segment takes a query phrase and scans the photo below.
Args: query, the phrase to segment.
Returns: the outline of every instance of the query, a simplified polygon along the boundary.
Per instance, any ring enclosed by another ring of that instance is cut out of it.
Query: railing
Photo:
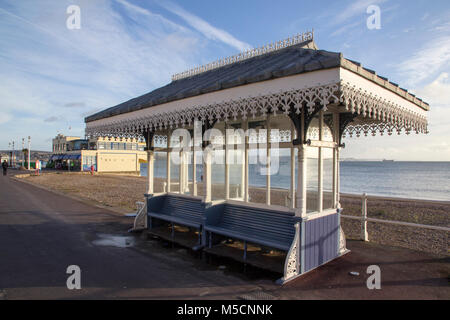
[[[341,215],[342,218],[357,220],[361,220],[361,228],[360,239],[363,241],[369,241],[367,226],[367,222],[385,223],[386,224],[398,225],[418,228],[436,230],[441,231],[445,231],[449,232],[450,228],[447,227],[419,224],[407,222],[388,220],[372,218],[367,218],[367,203],[368,197],[366,193],[364,193],[361,198],[361,216],[359,217],[357,216]]]

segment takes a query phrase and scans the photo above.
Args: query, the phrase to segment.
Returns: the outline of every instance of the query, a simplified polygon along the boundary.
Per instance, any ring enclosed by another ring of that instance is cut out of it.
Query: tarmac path
[[[127,232],[133,220],[117,213],[75,200],[12,178],[0,176],[0,300],[5,299],[238,299],[245,296],[280,299],[450,299],[449,273],[449,257],[437,257],[411,250],[349,240],[347,245],[352,252],[282,287],[275,284],[273,279],[265,277],[250,278],[241,272],[229,271],[227,265],[224,270],[188,253],[186,249],[172,248],[160,240],[144,240]],[[366,285],[367,267],[374,264],[379,265],[382,273],[380,290],[369,290]],[[65,284],[70,275],[65,272],[69,265],[78,265],[81,270],[81,290],[69,290]],[[114,241],[123,245],[105,245],[100,242]],[[360,276],[350,276],[348,271],[358,271]]]
[[[142,241],[138,237],[126,233],[132,222],[132,218],[127,218],[108,211],[79,202],[7,177],[1,176],[0,181],[0,299],[64,299],[68,298],[95,299],[111,298],[190,299],[202,298],[227,299],[237,298],[239,294],[258,289],[255,285],[236,277],[227,275],[215,268],[200,270],[191,264],[202,263],[175,250],[162,247],[158,241]],[[131,242],[136,241],[138,245],[124,248],[112,246],[94,245],[94,241],[104,234],[120,236],[131,236]],[[70,274],[66,274],[66,270],[69,265],[78,265],[81,270],[81,290],[68,290],[65,283]]]

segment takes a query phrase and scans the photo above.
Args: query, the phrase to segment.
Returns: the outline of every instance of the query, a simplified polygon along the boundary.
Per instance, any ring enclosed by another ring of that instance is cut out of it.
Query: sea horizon
[[[450,161],[393,161],[371,160],[340,161],[340,192],[344,194],[359,195],[365,193],[373,196],[436,201],[450,201]],[[280,156],[280,168],[276,174],[271,175],[271,187],[281,189],[290,189],[290,157]],[[250,164],[249,185],[253,187],[266,187],[266,177],[259,174],[259,165]],[[155,177],[166,178],[166,163],[162,157],[156,157],[155,164]],[[317,165],[312,165],[308,171],[308,189],[317,189]],[[213,165],[213,172],[217,173],[213,176],[213,183],[224,183],[224,165]],[[240,184],[240,165],[230,165],[230,184]],[[324,190],[331,190],[331,175],[324,175]],[[172,166],[172,178],[175,182],[178,178],[178,166]],[[197,180],[201,179],[202,166],[200,163],[197,167]],[[141,164],[141,175],[146,177],[146,164]],[[192,170],[190,165],[189,168],[190,180]],[[326,171],[328,165],[324,164]]]

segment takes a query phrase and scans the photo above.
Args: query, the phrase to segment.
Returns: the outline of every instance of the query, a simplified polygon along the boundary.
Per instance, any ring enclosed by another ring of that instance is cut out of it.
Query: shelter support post
[[[298,161],[297,184],[297,189],[296,200],[298,211],[298,215],[302,217],[306,216],[306,200],[307,192],[306,194],[307,181],[306,177],[307,173],[307,162],[306,158],[307,146],[303,143],[298,146]]]
[[[198,193],[197,188],[197,169],[196,171],[197,163],[196,154],[195,137],[194,139],[193,151],[192,158],[192,182],[193,186],[192,187],[192,194],[196,197]]]
[[[340,149],[339,142],[339,113],[333,113],[333,135],[336,146],[333,150],[333,208],[340,208],[339,197],[339,147]]]
[[[295,157],[295,149],[293,144],[292,143],[290,150],[290,197],[291,201],[290,202],[290,206],[291,208],[295,208]],[[291,141],[292,139],[293,141],[294,137],[295,130],[293,125],[291,125]]]
[[[249,140],[248,125],[248,121],[246,118],[244,125],[245,138],[244,139],[244,161],[243,165],[244,169],[244,183],[243,187],[244,191],[244,202],[248,202],[249,200]]]
[[[184,180],[185,177],[184,172],[185,167],[184,166],[185,159],[184,158],[184,154],[182,146],[183,142],[183,137],[180,137],[180,142],[179,161],[179,192],[180,194],[184,194],[184,189],[185,185]]]
[[[171,145],[171,135],[169,132],[167,135],[167,149],[166,168],[167,177],[166,180],[166,189],[168,193],[171,192],[171,149],[170,151]]]
[[[319,146],[318,149],[318,188],[317,207],[317,211],[322,213],[323,209],[323,148]],[[323,124],[324,126],[323,117],[323,111],[319,111],[319,140],[323,142]]]
[[[204,191],[205,198],[205,202],[211,202],[212,200],[211,176],[211,169],[212,151],[210,148],[206,147],[204,150],[203,171],[205,193]]]
[[[183,191],[184,193],[188,193],[189,191],[189,165],[189,159],[188,157],[189,153],[187,152],[183,152],[183,174],[183,178],[184,186]]]
[[[266,204],[270,206],[271,200],[271,182],[270,177],[271,169],[270,164],[271,166],[271,148],[270,135],[271,137],[270,128],[270,119],[269,115],[267,115],[266,124],[266,152],[267,150],[266,157],[266,164],[267,168],[266,177]]]
[[[148,162],[147,171],[148,183],[147,194],[149,194],[150,195],[154,193],[154,151],[149,149],[148,151],[147,149],[147,158]]]
[[[240,160],[238,163],[240,164],[241,168],[241,176],[240,193],[240,197],[243,201],[245,197],[245,140],[246,142],[245,135],[245,125],[243,125],[243,136],[241,136],[241,141],[240,139],[239,144],[238,151],[239,149],[238,155],[240,156]]]
[[[148,131],[145,136],[146,140],[147,158],[147,194],[151,196],[154,192],[154,158],[153,139],[154,133]],[[98,153],[97,154],[97,167],[99,162]]]
[[[230,158],[229,151],[229,137],[227,133],[227,125],[225,122],[225,128],[224,126],[225,133],[224,137],[225,147],[225,151],[224,149],[225,155],[225,198],[226,200],[230,199],[230,170],[229,165],[230,161],[229,156]]]

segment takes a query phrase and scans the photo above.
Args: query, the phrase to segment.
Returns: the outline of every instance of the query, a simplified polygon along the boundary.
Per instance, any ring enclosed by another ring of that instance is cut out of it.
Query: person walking
[[[4,160],[4,162],[2,164],[3,172],[3,176],[6,176],[7,174],[7,172],[8,164],[6,160]]]
[[[36,160],[35,163],[35,173],[36,175],[40,175],[41,164],[39,160]]]

